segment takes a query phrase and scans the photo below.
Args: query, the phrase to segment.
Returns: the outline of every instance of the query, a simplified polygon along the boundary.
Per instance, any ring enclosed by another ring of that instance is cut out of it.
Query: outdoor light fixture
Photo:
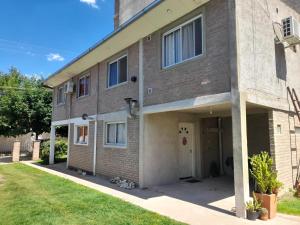
[[[96,120],[92,117],[88,116],[88,114],[83,114],[82,117],[83,120],[91,120],[89,121]]]
[[[138,113],[139,108],[138,101],[131,98],[126,98],[124,99],[128,106],[128,113],[130,117],[131,118],[136,118],[136,117]]]

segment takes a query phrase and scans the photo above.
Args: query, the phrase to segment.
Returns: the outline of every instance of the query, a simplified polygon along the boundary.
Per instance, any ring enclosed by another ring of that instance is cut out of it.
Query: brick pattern
[[[81,169],[89,172],[93,172],[93,161],[94,141],[94,122],[90,122],[89,125],[89,137],[88,144],[87,146],[74,144],[74,124],[71,124],[70,135],[70,140],[69,159],[69,166],[75,168]]]
[[[135,119],[127,119],[127,128],[128,132],[127,137],[127,149],[109,148],[104,148],[103,144],[104,140],[104,125],[103,121],[98,123],[97,150],[97,156],[96,173],[109,177],[114,177],[119,176],[123,178],[131,180],[138,183],[139,179],[139,132],[139,118]]]
[[[145,63],[144,68],[144,99],[145,105],[149,105],[158,104],[201,96],[226,92],[230,91],[229,59],[228,40],[228,20],[227,1],[219,0],[212,0],[204,6],[162,29],[152,34],[152,41],[144,40],[144,59]],[[199,57],[174,66],[167,69],[162,69],[162,34],[169,30],[196,16],[200,15],[202,12],[204,17],[205,54]],[[147,88],[152,88],[152,94],[147,94]]]
[[[295,126],[299,126],[299,122],[296,120],[295,115],[287,112],[281,111],[273,110],[269,112],[269,123],[270,145],[270,151],[275,163],[275,168],[278,172],[278,176],[279,180],[285,184],[285,188],[289,188],[293,186],[297,170],[292,168],[293,165],[296,165],[300,158],[300,135],[294,134],[295,130]],[[281,125],[281,133],[278,134],[277,125]],[[297,147],[297,151],[292,152],[290,148]]]

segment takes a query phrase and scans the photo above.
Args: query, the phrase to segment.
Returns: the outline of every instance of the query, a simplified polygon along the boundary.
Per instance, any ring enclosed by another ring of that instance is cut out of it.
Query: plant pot
[[[256,211],[252,212],[254,211],[247,211],[247,219],[249,220],[253,220],[254,222],[257,218],[258,220],[259,214],[260,213]]]
[[[268,219],[268,213],[261,213],[259,217],[260,220],[267,221]]]
[[[266,208],[268,211],[268,218],[271,219],[275,218],[277,211],[277,196],[274,194],[269,195],[267,194],[255,193],[256,198],[261,202],[263,208]]]
[[[279,188],[274,188],[276,189],[273,189],[272,193],[273,191],[273,195],[274,193],[277,197],[278,196],[279,190]]]

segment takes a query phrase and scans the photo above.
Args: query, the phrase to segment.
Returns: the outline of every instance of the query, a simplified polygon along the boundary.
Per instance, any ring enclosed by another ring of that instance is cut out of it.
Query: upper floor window
[[[127,56],[124,56],[109,64],[108,79],[108,87],[112,87],[127,81]]]
[[[203,52],[203,23],[201,15],[169,31],[163,35],[163,67],[168,67],[179,63],[195,57],[201,55]]]
[[[62,86],[58,88],[57,93],[57,102],[58,106],[60,104],[64,104],[66,99],[65,89],[64,86]]]
[[[85,76],[81,77],[78,81],[78,97],[81,97],[89,95],[89,89],[90,81],[90,77],[88,76]]]

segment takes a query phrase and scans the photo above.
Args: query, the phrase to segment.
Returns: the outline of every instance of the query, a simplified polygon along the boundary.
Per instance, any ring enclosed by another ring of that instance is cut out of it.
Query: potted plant
[[[272,179],[271,187],[272,185],[272,193],[276,195],[277,196],[280,190],[283,186],[283,183],[277,180],[277,174],[275,178],[274,176]]]
[[[268,210],[265,208],[261,208],[260,213],[260,214],[259,218],[264,221],[268,220]]]
[[[261,207],[261,203],[257,200],[254,194],[253,195],[253,201],[250,201],[246,203],[247,219],[251,220],[255,220],[259,218],[260,214]]]
[[[253,155],[250,159],[250,163],[252,167],[250,172],[256,183],[255,195],[258,200],[260,200],[262,207],[268,209],[268,216],[270,220],[276,216],[277,208],[277,196],[272,192],[278,190],[281,184],[277,179],[277,173],[273,169],[273,161],[267,152],[263,152],[257,155]]]

